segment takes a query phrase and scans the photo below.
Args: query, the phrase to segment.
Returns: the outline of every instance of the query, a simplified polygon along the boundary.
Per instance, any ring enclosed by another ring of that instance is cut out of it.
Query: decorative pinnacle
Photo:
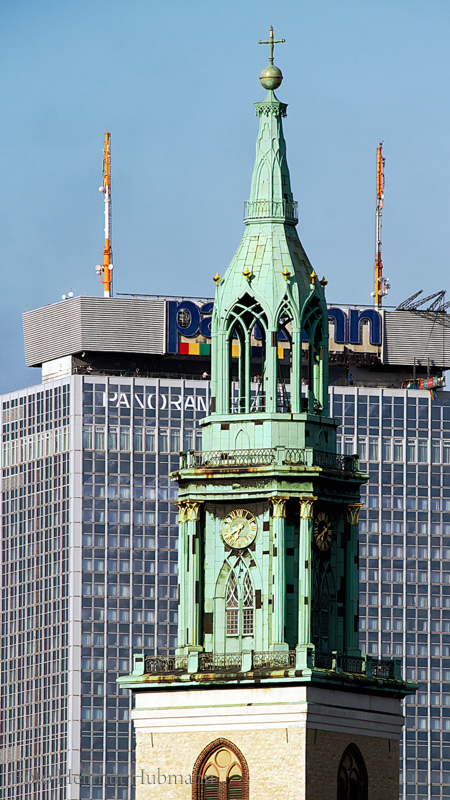
[[[220,283],[222,279],[221,278],[219,275],[218,271],[214,277],[212,278],[215,283],[217,287],[219,283]]]
[[[270,27],[269,40],[260,40],[258,44],[269,44],[269,65],[261,72],[260,81],[263,87],[269,90],[273,90],[279,87],[283,79],[282,71],[278,67],[274,66],[274,59],[273,55],[274,49],[274,45],[280,43],[284,43],[286,39],[274,40],[273,26]]]

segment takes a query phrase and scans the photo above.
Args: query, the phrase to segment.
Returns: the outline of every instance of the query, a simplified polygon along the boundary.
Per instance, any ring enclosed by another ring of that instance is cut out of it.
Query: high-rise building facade
[[[199,449],[199,422],[209,406],[209,381],[200,377],[208,369],[196,344],[196,354],[179,355],[177,365],[151,365],[158,378],[113,375],[113,368],[91,372],[73,362],[70,375],[54,378],[44,362],[43,373],[51,376],[43,384],[2,397],[2,648],[0,798],[132,798],[133,739],[129,722],[130,698],[118,690],[114,679],[129,670],[132,652],[165,655],[175,647],[177,604],[175,597],[178,525],[174,500],[176,491],[168,476],[177,467],[179,449]],[[418,681],[419,691],[407,706],[403,748],[402,800],[450,795],[450,585],[450,393],[437,391],[435,401],[428,390],[391,389],[377,365],[370,367],[371,387],[330,386],[331,414],[344,422],[339,430],[341,452],[358,454],[371,479],[362,493],[365,505],[360,514],[360,612],[361,648],[371,655],[402,658],[406,677]],[[82,770],[89,775],[84,782],[77,777]],[[357,375],[353,364],[344,368]]]
[[[359,452],[362,470],[369,472],[370,479],[363,491],[364,506],[360,515],[360,642],[363,652],[379,657],[402,657],[406,677],[419,683],[418,692],[406,700],[406,725],[403,735],[402,799],[427,800],[432,797],[450,797],[450,393],[439,392],[434,400],[429,392],[382,388],[332,387],[332,414],[341,420],[341,452]]]
[[[128,671],[133,651],[165,655],[176,647],[177,613],[177,492],[168,475],[179,466],[179,450],[198,447],[197,420],[205,415],[209,399],[208,381],[196,381],[74,375],[2,397],[2,683],[0,765],[2,798],[128,798],[132,796],[133,746],[129,721],[130,697],[117,688],[116,677]]]

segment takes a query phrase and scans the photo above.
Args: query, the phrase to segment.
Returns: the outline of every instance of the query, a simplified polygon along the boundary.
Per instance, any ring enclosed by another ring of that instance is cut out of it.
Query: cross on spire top
[[[269,44],[269,65],[273,65],[274,58],[273,53],[274,49],[274,45],[279,43],[283,43],[287,40],[283,39],[276,40],[274,37],[273,26],[270,26],[269,40],[260,40],[257,44]]]

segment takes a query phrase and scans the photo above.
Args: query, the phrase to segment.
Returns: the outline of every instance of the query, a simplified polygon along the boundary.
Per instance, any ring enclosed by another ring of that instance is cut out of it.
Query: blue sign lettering
[[[369,340],[371,345],[381,345],[381,325],[380,314],[374,309],[367,309],[360,311],[352,308],[349,312],[349,343],[354,344],[360,344],[361,323],[365,320],[369,320],[370,330],[370,336]]]
[[[347,316],[341,308],[330,308],[328,311],[328,318],[334,322],[334,342],[337,344],[345,344],[347,341]]]
[[[180,301],[166,301],[167,335],[167,353],[178,353],[178,333],[191,339],[199,334],[207,338],[211,338],[211,314],[213,307],[213,302],[208,302],[199,307],[195,302],[187,300]]]
[[[211,314],[213,307],[212,300],[200,306],[189,300],[166,302],[167,314],[167,353],[178,353],[178,343],[179,335],[188,338],[193,338],[199,335],[211,339]],[[381,315],[373,308],[360,310],[356,309],[345,310],[338,307],[329,307],[328,316],[334,327],[334,343],[339,344],[362,344],[362,324],[369,324],[369,340],[371,345],[376,346],[381,345],[382,332],[381,327]],[[258,342],[262,339],[261,331],[255,326],[254,336]],[[286,336],[282,330],[279,336],[281,340],[286,340]]]

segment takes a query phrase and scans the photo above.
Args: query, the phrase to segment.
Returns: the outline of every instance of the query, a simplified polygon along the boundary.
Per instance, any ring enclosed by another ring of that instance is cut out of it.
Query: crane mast
[[[103,255],[103,264],[96,267],[96,270],[104,287],[104,297],[112,297],[112,272],[113,268],[112,257],[112,221],[111,198],[111,134],[106,131],[103,149],[103,165],[102,170],[103,178],[102,185],[98,190],[104,194],[105,214],[105,245]]]
[[[381,307],[382,303],[382,298],[387,295],[390,286],[387,279],[382,276],[381,240],[382,222],[382,212],[384,200],[384,194],[385,178],[384,173],[385,159],[382,155],[382,143],[380,143],[377,149],[377,193],[376,216],[376,245],[375,268],[375,289],[372,295],[374,298],[374,303],[376,307]]]

